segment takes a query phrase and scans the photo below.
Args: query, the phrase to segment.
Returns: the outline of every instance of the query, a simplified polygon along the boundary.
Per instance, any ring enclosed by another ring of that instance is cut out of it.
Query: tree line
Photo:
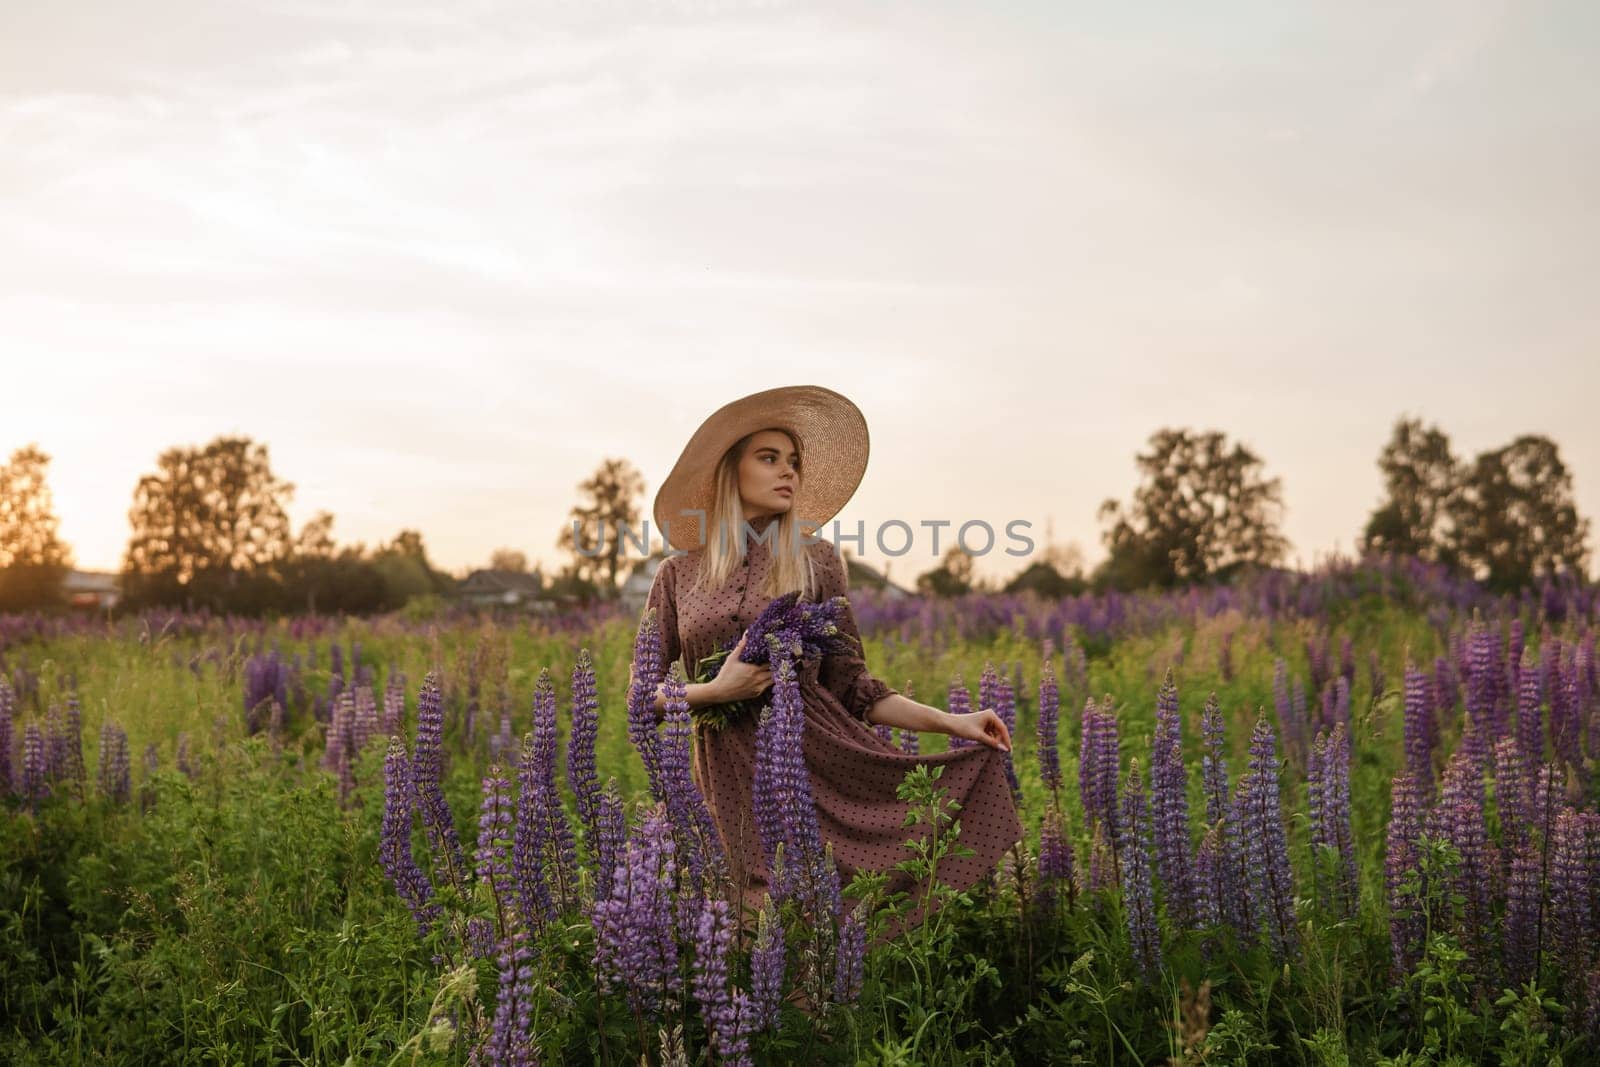
[[[273,474],[267,447],[242,436],[222,436],[205,445],[170,447],[135,487],[129,515],[131,534],[121,565],[122,605],[129,609],[164,606],[253,614],[305,611],[363,613],[397,609],[415,597],[448,593],[455,579],[431,566],[420,531],[403,530],[387,543],[335,545],[332,513],[319,512],[294,533],[285,510],[296,487]],[[1445,566],[1506,592],[1555,575],[1587,578],[1589,521],[1576,510],[1570,473],[1550,438],[1526,434],[1466,461],[1458,457],[1444,431],[1410,416],[1399,418],[1378,457],[1384,490],[1356,542],[1363,553],[1412,556]],[[1128,501],[1107,500],[1099,509],[1107,558],[1087,574],[1079,552],[1050,545],[1003,589],[1059,596],[1094,589],[1134,590],[1229,580],[1244,570],[1282,566],[1287,554],[1282,483],[1251,448],[1216,431],[1162,428],[1136,457],[1139,480]],[[47,610],[64,604],[62,582],[72,568],[71,551],[60,539],[47,479],[48,455],[30,443],[0,467],[0,611]],[[577,599],[615,595],[626,570],[623,545],[599,531],[638,527],[644,479],[625,459],[606,459],[578,488],[582,497],[554,543],[570,557],[548,592]],[[972,559],[957,546],[915,581],[919,592],[954,596],[983,586],[973,578]],[[491,559],[492,569],[526,570],[526,555],[502,548]]]

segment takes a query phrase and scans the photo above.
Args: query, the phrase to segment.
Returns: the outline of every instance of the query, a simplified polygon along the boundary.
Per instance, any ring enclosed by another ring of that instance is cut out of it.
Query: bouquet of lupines
[[[767,666],[775,671],[780,659],[789,658],[798,669],[801,662],[808,659],[856,649],[850,637],[841,630],[838,619],[848,608],[848,599],[841,595],[821,602],[801,602],[798,592],[790,592],[772,600],[745,633],[746,641],[740,657],[743,662]],[[719,729],[745,716],[757,716],[771,693],[770,688],[758,697],[695,708],[692,712],[694,723]],[[698,661],[693,682],[707,683],[716,678],[726,660],[738,644],[736,640]]]

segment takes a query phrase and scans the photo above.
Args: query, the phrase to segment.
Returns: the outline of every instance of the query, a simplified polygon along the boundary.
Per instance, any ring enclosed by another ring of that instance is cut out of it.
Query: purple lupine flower
[[[1262,918],[1274,955],[1284,960],[1298,955],[1294,908],[1294,890],[1288,852],[1287,836],[1282,818],[1275,736],[1264,718],[1258,718],[1251,740],[1249,768],[1240,783],[1240,795],[1235,806],[1240,816],[1244,856],[1250,879],[1253,913]]]
[[[664,798],[659,779],[658,732],[658,714],[654,707],[657,688],[665,678],[667,666],[658,616],[654,609],[649,609],[644,614],[636,634],[631,671],[631,681],[628,698],[628,734],[644,765],[652,796],[661,802]]]
[[[1089,847],[1085,863],[1086,869],[1080,879],[1090,893],[1101,893],[1109,890],[1117,885],[1116,857],[1110,845],[1105,822],[1099,821],[1092,824]]]
[[[595,747],[598,730],[598,706],[596,677],[589,649],[582,648],[571,675],[571,725],[567,749],[566,766],[568,784],[575,798],[578,815],[593,846],[601,787],[596,765]]]
[[[999,698],[1000,675],[998,669],[992,661],[987,661],[980,675],[978,694],[978,710],[989,709],[997,709]]]
[[[692,727],[686,680],[680,664],[675,663],[670,668],[663,692],[665,703],[664,729],[658,743],[659,767],[669,813],[673,821],[683,856],[694,884],[700,884],[705,867],[720,868],[723,859],[718,831],[703,797],[693,780],[690,768]]]
[[[1459,699],[1459,692],[1450,660],[1441,654],[1435,658],[1433,673],[1433,696],[1432,703],[1435,713],[1435,725],[1447,718],[1454,709]],[[1438,738],[1436,734],[1430,735],[1430,746],[1437,746]]]
[[[1120,871],[1124,907],[1134,964],[1147,981],[1154,978],[1161,966],[1161,945],[1152,892],[1150,862],[1151,830],[1147,813],[1145,793],[1138,760],[1131,761],[1122,799],[1121,818],[1124,836]]]
[[[1505,931],[1503,961],[1505,979],[1520,984],[1532,979],[1539,946],[1540,906],[1542,902],[1541,857],[1537,848],[1530,842],[1524,842],[1513,850],[1508,880],[1504,926]]]
[[[678,888],[676,856],[670,820],[662,803],[647,810],[641,825],[628,841],[625,858],[614,873],[611,895],[594,903],[595,950],[593,967],[604,993],[622,988],[634,1013],[653,1016],[662,1014],[682,988],[674,901]]]
[[[1108,698],[1104,710],[1091,698],[1086,701],[1082,722],[1080,766],[1080,796],[1091,834],[1095,825],[1104,823],[1106,844],[1111,850],[1114,869],[1120,841],[1117,810],[1118,780],[1120,769],[1120,746],[1115,717]]]
[[[1353,686],[1356,670],[1353,640],[1349,635],[1342,635],[1340,642],[1340,675],[1345,679],[1347,686]]]
[[[1329,650],[1328,645],[1331,635],[1323,634],[1314,634],[1306,638],[1306,646],[1308,665],[1310,671],[1312,688],[1320,692],[1331,676],[1329,665]]]
[[[1351,747],[1348,727],[1342,724],[1335,728],[1325,756],[1325,794],[1328,822],[1334,848],[1340,858],[1344,900],[1347,914],[1354,915],[1359,902],[1359,881],[1353,829],[1350,780],[1351,766]]]
[[[1053,805],[1046,810],[1042,823],[1038,859],[1038,876],[1040,880],[1040,898],[1048,904],[1054,901],[1058,887],[1064,887],[1070,902],[1075,892],[1074,880],[1075,864],[1071,843],[1064,830],[1060,811]]]
[[[626,839],[626,824],[624,803],[616,779],[611,778],[597,800],[596,834],[593,852],[595,867],[595,880],[594,895],[598,900],[610,897],[614,873],[622,857]]]
[[[489,738],[489,749],[491,760],[499,761],[513,746],[513,720],[510,705],[502,699],[496,732]]]
[[[254,655],[247,661],[243,707],[247,732],[254,733],[260,730],[266,719],[267,711],[275,700],[280,705],[287,705],[291,670],[290,664],[284,661],[278,649],[274,648],[269,655]]]
[[[64,742],[64,762],[60,772],[81,795],[87,778],[87,772],[83,750],[81,705],[77,695],[74,691],[67,696]]]
[[[22,756],[21,796],[36,811],[38,802],[46,796],[49,792],[46,747],[44,737],[37,723],[29,722],[25,728],[23,736]]]
[[[1302,691],[1297,705],[1291,696],[1287,663],[1280,657],[1275,660],[1273,689],[1275,709],[1287,756],[1298,766],[1303,766],[1306,759],[1306,724],[1304,714],[1304,700]]]
[[[498,975],[498,991],[492,1025],[483,1061],[490,1067],[534,1067],[538,1061],[531,1033],[534,991],[534,954],[527,942],[527,932],[519,927],[501,940],[497,959]]]
[[[956,715],[970,714],[973,710],[970,691],[964,682],[962,675],[958,672],[949,683],[947,699],[947,710],[949,714]],[[952,736],[947,747],[951,749],[969,747],[976,743],[964,738]]]
[[[453,816],[443,793],[444,756],[443,752],[444,698],[435,673],[428,672],[419,693],[416,736],[411,774],[416,801],[427,839],[436,862],[444,866],[447,880],[460,893],[463,887],[466,868],[463,849]]]
[[[887,745],[893,746],[895,743],[895,732],[893,727],[886,723],[876,723],[872,728],[875,735],[880,741]]]
[[[1206,798],[1205,819],[1208,827],[1207,836],[1214,837],[1206,862],[1209,866],[1208,875],[1202,880],[1197,854],[1196,882],[1200,891],[1215,901],[1216,919],[1230,924],[1242,939],[1252,936],[1257,924],[1251,913],[1248,880],[1239,839],[1239,829],[1230,795],[1226,755],[1226,737],[1217,694],[1209,695],[1203,711],[1201,726],[1205,747],[1202,763],[1204,793]]]
[[[64,776],[67,759],[66,752],[66,735],[59,705],[52,700],[46,714],[43,728],[44,762],[44,772],[47,779],[53,783],[59,782]]]
[[[1523,621],[1520,616],[1511,621],[1509,630],[1507,662],[1514,691],[1520,690],[1520,677],[1524,658],[1526,633]]]
[[[511,862],[518,909],[524,925],[530,929],[539,929],[558,914],[558,905],[550,884],[557,876],[549,869],[551,852],[548,837],[552,822],[546,810],[546,795],[539,782],[541,771],[537,742],[531,732],[524,737],[518,768],[518,786]],[[601,863],[601,873],[608,876],[612,872]]]
[[[834,978],[832,990],[833,1004],[844,1005],[854,1002],[860,995],[864,971],[865,949],[865,924],[859,905],[847,914],[839,925],[834,964]]]
[[[770,873],[774,868],[778,849],[784,839],[785,829],[782,799],[780,795],[780,772],[777,766],[781,727],[774,710],[770,706],[761,713],[756,733],[752,785],[753,818],[764,861]],[[772,889],[781,892],[781,888],[773,884]]]
[[[392,737],[400,732],[404,718],[405,704],[405,675],[391,671],[386,682],[382,714],[380,721],[380,729],[383,737]]]
[[[98,776],[99,792],[111,803],[120,805],[127,803],[131,796],[130,757],[126,733],[118,724],[108,719],[102,725],[100,734]]]
[[[0,676],[0,798],[14,792],[13,769],[14,721],[16,701],[15,693],[8,680],[4,676]]]
[[[781,658],[774,673],[774,695],[770,716],[771,741],[768,753],[771,765],[770,787],[777,799],[782,824],[776,840],[783,845],[785,874],[780,894],[787,897],[800,889],[806,903],[810,903],[818,916],[836,915],[841,907],[838,875],[823,845],[804,755],[804,707],[793,662]]]
[[[1310,797],[1313,847],[1327,849],[1337,858],[1339,872],[1334,883],[1324,895],[1324,905],[1335,905],[1347,916],[1354,913],[1359,891],[1351,819],[1349,787],[1349,743],[1343,724],[1337,724],[1330,735],[1319,734],[1313,749],[1308,792]]]
[[[771,1029],[777,1025],[781,1006],[786,962],[786,948],[782,923],[770,907],[763,907],[759,914],[757,933],[751,952],[751,1022],[754,1031]]]
[[[461,931],[461,941],[467,960],[491,960],[495,957],[497,946],[494,923],[486,917],[476,916],[467,918]],[[440,962],[443,957],[436,957],[434,963]]]
[[[1003,677],[997,677],[995,683],[993,708],[1006,727],[1008,736],[1014,735],[1016,730],[1016,695],[1011,682]],[[1020,783],[1017,776],[1012,752],[1008,750],[1004,752],[1004,769],[1014,800],[1020,804],[1022,797]]]
[[[1467,697],[1468,721],[1484,740],[1486,746],[1496,735],[1496,693],[1495,676],[1497,668],[1496,641],[1487,628],[1475,622],[1468,637],[1468,659],[1469,667]]]
[[[726,899],[712,898],[703,902],[696,926],[694,968],[692,992],[699,1003],[709,1041],[721,1063],[750,1064],[748,1037],[751,1021],[741,1010],[748,1006],[737,992],[729,988],[729,959],[732,949],[734,925]]]
[[[424,936],[438,915],[438,906],[432,902],[433,886],[414,858],[411,845],[412,812],[415,804],[410,764],[403,744],[397,737],[391,739],[385,761],[385,797],[380,836],[380,860],[385,873],[413,915]]]
[[[565,912],[577,905],[577,865],[575,840],[556,785],[556,754],[558,745],[557,700],[554,682],[548,668],[543,668],[535,684],[533,712],[531,784],[533,788],[534,815],[541,825],[539,838],[545,850],[544,869],[558,910]]]
[[[1192,866],[1187,790],[1187,773],[1183,759],[1178,695],[1170,668],[1159,691],[1151,760],[1151,818],[1158,872],[1162,883],[1169,920],[1176,932],[1189,931],[1197,925],[1196,891]]]
[[[1407,774],[1426,791],[1431,790],[1432,780],[1432,756],[1435,733],[1433,726],[1433,692],[1427,676],[1408,661],[1405,671],[1403,733]]]
[[[1417,867],[1416,841],[1422,832],[1422,797],[1415,779],[1407,773],[1392,779],[1392,802],[1386,842],[1386,886],[1388,895],[1393,971],[1397,976],[1411,973],[1420,955],[1423,925],[1419,898],[1405,888],[1406,880]]]
[[[1061,779],[1058,745],[1059,691],[1052,661],[1047,657],[1042,668],[1039,686],[1037,725],[1038,754],[1042,781],[1054,794],[1059,794]]]
[[[1585,820],[1580,813],[1565,807],[1557,814],[1550,852],[1549,883],[1549,907],[1551,942],[1564,979],[1570,989],[1581,983],[1591,964],[1590,887],[1591,875],[1588,868]]]
[[[1532,782],[1524,777],[1526,762],[1516,738],[1509,735],[1497,741],[1494,751],[1495,797],[1502,828],[1502,838],[1507,845],[1524,841],[1530,829]],[[1509,863],[1513,857],[1509,852],[1503,858]]]
[[[1600,812],[1581,812],[1587,834],[1590,901],[1591,943],[1600,942]]]
[[[336,700],[325,741],[325,751],[321,766],[337,775],[340,789],[339,794],[341,803],[345,802],[354,788],[353,763],[357,747],[354,734],[355,706],[354,690],[345,689]]]
[[[912,729],[902,729],[899,734],[901,752],[914,755],[919,754],[920,748],[920,740],[918,732]]]
[[[379,733],[379,718],[375,695],[369,685],[360,685],[355,688],[353,714],[350,722],[351,760],[355,759]]]
[[[1470,748],[1464,744],[1452,757],[1444,776],[1439,794],[1428,821],[1429,836],[1448,839],[1460,854],[1460,863],[1454,881],[1454,890],[1464,898],[1463,941],[1477,966],[1487,966],[1485,942],[1489,934],[1491,873],[1494,869],[1484,815],[1484,789],[1481,765]]]
[[[509,793],[510,785],[498,765],[492,765],[483,780],[475,870],[478,881],[487,887],[496,912],[496,930],[503,939],[513,926],[506,909],[512,898],[509,853],[513,822]]]
[[[1300,734],[1299,741],[1303,755],[1307,742],[1306,734],[1309,729],[1309,716],[1307,688],[1300,678],[1294,677],[1292,681],[1291,700],[1293,716]]]
[[[1556,692],[1552,692],[1551,723],[1552,742],[1561,759],[1582,776],[1583,758],[1581,750],[1582,718],[1584,702],[1581,679],[1575,656],[1563,662],[1556,681]],[[1557,714],[1556,694],[1560,695],[1560,715]]]
[[[1386,692],[1386,675],[1382,666],[1378,650],[1374,648],[1369,651],[1369,676],[1372,699],[1376,700]]]
[[[197,770],[190,759],[189,744],[189,739],[186,732],[180,732],[178,736],[175,757],[175,766],[182,773],[192,779],[196,776]]]

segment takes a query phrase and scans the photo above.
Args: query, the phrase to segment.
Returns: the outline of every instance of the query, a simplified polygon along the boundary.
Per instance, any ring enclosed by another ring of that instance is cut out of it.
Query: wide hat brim
[[[655,524],[675,550],[691,552],[704,547],[700,515],[686,513],[698,510],[710,522],[717,462],[735,442],[747,435],[764,429],[782,429],[798,438],[802,458],[800,483],[791,510],[805,526],[819,525],[833,519],[854,494],[864,476],[869,453],[869,437],[865,417],[852,400],[821,386],[801,385],[764,390],[732,401],[717,410],[697,428],[657,493],[652,507]]]

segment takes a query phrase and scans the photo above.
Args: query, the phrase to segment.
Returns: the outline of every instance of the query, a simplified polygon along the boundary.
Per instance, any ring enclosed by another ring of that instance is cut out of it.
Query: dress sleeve
[[[824,658],[819,674],[820,683],[834,693],[844,707],[864,722],[867,712],[876,701],[898,691],[871,675],[859,651],[830,654]],[[819,600],[847,595],[846,570],[837,546],[824,540],[819,542],[818,556]],[[839,618],[840,627],[856,648],[860,648],[860,634],[851,608],[846,604]]]
[[[664,678],[672,663],[681,658],[680,635],[677,614],[675,580],[675,573],[672,562],[672,556],[663,560],[656,570],[646,603],[645,611],[656,610],[661,636],[662,659],[658,665]]]

